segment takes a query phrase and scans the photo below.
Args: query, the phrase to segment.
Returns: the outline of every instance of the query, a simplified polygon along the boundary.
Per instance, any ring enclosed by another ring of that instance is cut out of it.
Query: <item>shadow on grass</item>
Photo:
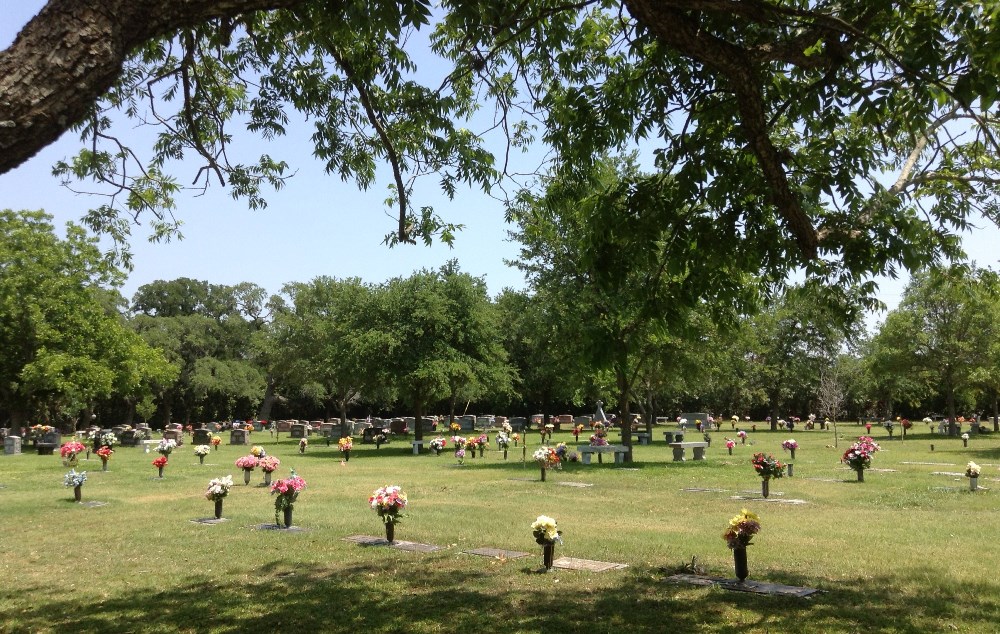
[[[634,567],[615,575],[601,592],[568,594],[556,582],[561,577],[596,573],[560,571],[546,575],[537,574],[538,561],[499,562],[450,555],[416,558],[401,555],[366,564],[340,567],[317,564],[293,567],[277,561],[247,570],[243,581],[204,579],[140,595],[60,599],[39,588],[33,606],[5,616],[5,626],[14,631],[135,632],[243,632],[259,630],[287,632],[447,632],[468,629],[479,632],[721,632],[832,632],[887,631],[911,633],[947,630],[992,631],[1000,615],[996,587],[985,582],[957,587],[912,584],[898,588],[898,577],[854,579],[833,583],[788,573],[774,575],[766,581],[825,590],[809,599],[769,596],[666,583],[661,573]],[[917,572],[916,579],[934,579],[932,571]]]

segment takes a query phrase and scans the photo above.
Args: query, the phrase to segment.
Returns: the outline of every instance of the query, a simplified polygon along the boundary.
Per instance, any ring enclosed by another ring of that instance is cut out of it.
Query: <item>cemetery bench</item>
[[[37,454],[40,455],[53,455],[54,451],[59,445],[55,443],[38,441],[36,444]]]
[[[683,442],[684,435],[684,431],[667,431],[663,433],[665,440],[668,444],[672,443],[676,443]]]
[[[592,455],[596,453],[600,456],[605,453],[613,453],[615,463],[618,464],[624,463],[625,456],[628,452],[628,448],[624,446],[614,445],[595,446],[587,445],[579,445],[577,449],[583,464],[590,464]]]
[[[651,442],[651,438],[650,434],[644,433],[638,433],[637,438],[640,445],[649,445]]]
[[[667,445],[673,449],[673,461],[685,461],[685,450],[690,447],[693,450],[694,460],[705,460],[705,450],[708,446],[708,442],[672,442]]]

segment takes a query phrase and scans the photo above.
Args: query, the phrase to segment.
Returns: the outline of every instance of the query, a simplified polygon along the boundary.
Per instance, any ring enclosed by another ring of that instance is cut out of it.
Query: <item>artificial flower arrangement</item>
[[[64,475],[64,486],[74,488],[78,486],[82,486],[87,480],[87,471],[77,472],[73,468],[69,472]]]
[[[552,469],[557,469],[561,468],[561,462],[559,456],[554,448],[543,446],[536,450],[533,454],[533,458],[543,470]]]
[[[559,457],[560,461],[565,461],[567,456],[568,450],[567,443],[561,442],[556,445],[555,450],[556,455]]]
[[[732,439],[727,437],[725,440],[725,444],[726,448],[730,450],[734,448],[736,445],[736,441]]]
[[[42,436],[43,436],[53,430],[52,426],[38,424],[31,426],[30,430],[31,438],[36,440],[40,440]]]
[[[264,457],[267,455],[265,449],[261,446],[252,446],[249,454],[259,459]]]
[[[196,456],[203,457],[209,454],[212,448],[208,445],[198,445],[194,447],[194,453]]]
[[[969,440],[970,436],[968,433],[963,433],[960,438],[964,441],[965,441]]]
[[[220,445],[222,440],[221,436],[218,435],[213,433],[211,439],[211,443],[213,447],[217,450],[219,445]]]
[[[980,466],[971,460],[967,465],[965,473],[965,476],[969,478],[978,478],[980,474],[981,470]]]
[[[161,439],[155,450],[163,456],[169,456],[172,452],[177,446],[176,440],[171,439]]]
[[[456,434],[461,431],[461,425],[456,422],[452,422],[449,426],[450,431]]]
[[[116,435],[112,432],[107,432],[102,434],[99,438],[99,445],[106,447],[112,447],[118,444],[118,439]]]
[[[852,469],[860,473],[871,466],[871,460],[875,453],[880,450],[879,445],[873,441],[872,437],[864,436],[860,436],[857,442],[853,443],[845,452],[842,458],[842,462],[846,464]]]
[[[264,473],[273,473],[280,465],[280,460],[274,456],[269,455],[258,460],[257,464]]]
[[[574,437],[578,438],[579,434],[584,430],[584,426],[583,424],[579,424],[574,427],[573,432]]]
[[[352,450],[353,446],[353,442],[352,437],[348,436],[347,437],[343,437],[338,440],[338,449],[342,452],[347,452]]]
[[[477,438],[477,446],[482,447],[487,447],[489,444],[488,434],[484,433]]]
[[[474,452],[478,445],[478,438],[468,437],[470,438],[465,439],[464,447],[468,450]]]
[[[374,491],[369,498],[369,503],[371,507],[379,516],[385,524],[392,524],[400,522],[408,502],[406,493],[398,485],[386,485]]]
[[[235,462],[235,466],[246,471],[251,471],[257,467],[259,463],[259,461],[257,457],[253,455],[248,455],[238,458]]]
[[[438,454],[447,446],[447,442],[445,438],[438,436],[430,441],[429,445],[430,449],[434,451]]]
[[[458,448],[462,448],[466,445],[467,441],[465,437],[455,435],[451,439],[452,443]]]
[[[152,461],[153,466],[158,468],[162,478],[162,470],[168,463],[168,459],[166,455],[161,455]]]
[[[280,525],[279,514],[287,509],[292,509],[300,491],[306,486],[306,481],[297,475],[293,469],[289,478],[280,479],[274,482],[271,486],[271,490],[272,494],[276,494],[275,503],[275,523]],[[288,521],[286,528],[291,524]]]
[[[498,432],[497,439],[498,448],[502,450],[507,450],[510,446],[511,440],[507,432]]]
[[[464,460],[466,456],[466,449],[462,446],[457,446],[455,452],[455,456],[459,464],[464,464]]]
[[[513,428],[509,422],[506,421],[501,424],[501,431],[509,436],[513,432]]]
[[[214,501],[218,501],[224,499],[229,493],[234,484],[231,475],[224,476],[226,477],[212,479],[209,484],[205,494],[206,499]]]
[[[299,452],[301,453],[305,453],[305,451],[308,446],[308,440],[305,438],[301,438],[299,441]]]
[[[782,448],[788,450],[794,450],[798,448],[798,443],[794,439],[790,439],[782,442]]]
[[[761,527],[759,516],[743,508],[741,512],[730,520],[729,525],[723,536],[727,543],[729,549],[745,548],[750,545],[752,538],[760,531]]]
[[[743,445],[745,443],[747,436],[747,432],[744,430],[738,430],[737,435]]]
[[[589,442],[590,446],[607,446],[609,443],[605,436],[601,434],[592,434]]]
[[[562,532],[558,530],[557,521],[553,518],[547,516],[541,515],[531,525],[531,530],[537,544],[542,545],[548,545],[556,543],[562,543],[561,536]]]
[[[764,479],[777,478],[783,477],[784,473],[785,465],[770,454],[766,454],[759,452],[753,455],[751,462],[757,474]]]
[[[104,445],[99,448],[96,453],[103,461],[111,460],[110,459],[114,452],[114,449],[108,445]]]
[[[86,450],[86,447],[81,443],[77,441],[70,441],[60,446],[60,453],[64,466],[69,467],[75,467],[78,462],[78,454]]]
[[[902,429],[908,430],[912,428],[912,422],[905,418],[901,418],[903,419],[900,419],[900,425],[904,428]]]

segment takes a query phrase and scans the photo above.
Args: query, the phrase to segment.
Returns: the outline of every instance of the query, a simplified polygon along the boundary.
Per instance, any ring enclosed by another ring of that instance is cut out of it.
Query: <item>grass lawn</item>
[[[293,466],[308,484],[295,506],[294,523],[302,532],[257,529],[274,521],[273,501],[257,470],[249,487],[233,463],[250,448],[223,445],[199,466],[189,441],[173,453],[161,481],[151,463],[157,454],[119,447],[104,474],[95,455],[79,467],[89,472],[82,499],[108,503],[93,509],[74,503],[58,456],[0,456],[0,504],[4,526],[0,559],[0,632],[568,632],[991,632],[1000,630],[1000,551],[991,534],[1000,495],[1000,435],[974,437],[964,449],[960,439],[921,433],[890,441],[881,428],[874,435],[882,446],[862,484],[838,460],[846,447],[864,428],[841,424],[837,443],[830,431],[754,432],[728,456],[722,439],[728,432],[715,432],[705,461],[674,463],[658,429],[654,445],[635,447],[636,463],[618,469],[606,455],[603,464],[570,463],[541,482],[534,463],[521,464],[521,448],[512,448],[508,462],[495,449],[458,467],[451,453],[413,456],[406,440],[376,448],[356,441],[350,462],[342,466],[338,450],[317,437],[302,456],[295,440],[256,433],[252,439],[282,460],[281,477]],[[732,577],[732,555],[721,536],[730,519],[744,506],[760,515],[763,527],[749,550],[750,579],[822,589],[806,600],[665,583],[663,578],[692,565],[708,575]],[[373,489],[386,484],[400,484],[410,497],[409,513],[396,530],[396,538],[442,546],[435,554],[346,543],[346,535],[383,535],[382,525],[366,502]],[[628,564],[627,569],[599,573],[559,570],[540,575],[541,554],[529,526],[540,513],[557,518],[564,540],[555,555]],[[759,498],[760,483],[748,461],[755,450],[789,458],[779,444],[791,436],[799,442],[793,477],[772,481],[770,502]],[[229,474],[238,483],[225,501],[225,524],[207,525],[189,521],[212,516],[213,504],[202,496],[210,478]],[[501,560],[461,553],[479,546],[531,552],[528,558]],[[982,465],[981,491],[970,492],[967,479],[958,475],[970,459]],[[574,445],[568,432],[553,438]],[[539,444],[531,434],[528,455]]]

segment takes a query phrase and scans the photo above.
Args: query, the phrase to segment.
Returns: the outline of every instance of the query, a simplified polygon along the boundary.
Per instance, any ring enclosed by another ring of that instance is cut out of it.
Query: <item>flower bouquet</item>
[[[479,450],[479,457],[482,458],[485,450],[489,444],[488,434],[484,433],[477,438],[476,443],[477,447]]]
[[[737,435],[740,440],[741,444],[745,444],[746,443],[747,433],[745,430],[738,430]]]
[[[263,485],[266,486],[271,485],[272,473],[277,470],[280,465],[280,460],[276,457],[268,455],[258,461],[258,467],[260,467],[264,475]]]
[[[70,441],[63,444],[60,448],[60,454],[64,466],[74,468],[78,463],[78,454],[85,451],[86,447],[81,443],[77,441]]]
[[[550,447],[544,446],[538,449],[534,452],[532,457],[540,467],[541,471],[541,481],[546,481],[546,473],[548,469],[556,469],[561,468],[561,462],[556,450]]]
[[[304,454],[308,446],[308,440],[305,438],[301,438],[299,441],[299,446],[298,444],[299,452],[300,454]]]
[[[206,499],[213,501],[215,506],[214,513],[215,519],[222,519],[223,505],[224,498],[227,497],[233,485],[232,475],[228,475],[224,477],[212,479],[209,484],[205,494]]]
[[[961,434],[961,439],[963,442],[963,447],[967,447],[970,436],[968,433],[965,433]]]
[[[565,442],[561,442],[556,445],[555,450],[556,454],[561,462],[565,462],[568,452],[568,448]]]
[[[156,447],[156,451],[162,455],[160,456],[169,456],[172,452],[177,446],[176,440],[170,439],[161,439]]]
[[[857,442],[853,443],[845,452],[841,461],[857,472],[857,478],[859,482],[864,482],[864,470],[870,468],[872,457],[880,448],[871,437],[865,436],[860,436]]]
[[[793,439],[790,439],[782,442],[782,448],[789,451],[791,456],[791,459],[795,460],[795,452],[798,447],[798,443]]]
[[[163,477],[163,471],[168,462],[168,459],[166,455],[161,455],[152,461],[153,466],[158,467],[158,477],[162,479]]]
[[[728,455],[732,455],[732,450],[736,445],[736,441],[732,439],[727,437],[725,440],[725,445],[728,451]]]
[[[104,445],[99,448],[96,453],[102,461],[102,470],[107,472],[108,468],[108,462],[111,458],[114,452],[113,448],[109,445]]]
[[[503,451],[504,460],[507,460],[508,455],[508,451],[510,447],[511,442],[511,438],[507,432],[502,431],[498,433],[496,440],[499,449]]]
[[[386,485],[374,491],[369,498],[369,503],[372,508],[382,520],[385,526],[387,542],[394,543],[394,527],[396,523],[400,522],[408,502],[406,493],[397,485]]]
[[[221,445],[222,437],[216,434],[212,434],[211,440],[211,444],[217,452],[220,443]]]
[[[296,475],[295,471],[291,469],[291,477],[284,479],[280,479],[274,482],[271,486],[271,493],[278,495],[275,499],[275,523],[280,526],[279,513],[283,513],[284,517],[284,528],[290,528],[292,524],[292,513],[294,504],[297,499],[299,492],[306,486],[306,482],[300,477]]]
[[[257,445],[251,447],[250,454],[251,455],[259,459],[264,457],[267,455],[265,449],[261,446],[255,446]]]
[[[972,461],[967,463],[965,474],[970,480],[970,490],[974,491],[978,489],[978,479],[981,469],[979,465]]]
[[[513,429],[510,423],[505,420],[501,425],[501,431],[505,434],[509,435],[513,433]]]
[[[449,430],[454,434],[456,434],[461,431],[461,427],[459,423],[452,421],[449,426]]]
[[[471,458],[475,458],[476,450],[478,446],[478,439],[476,438],[470,437],[466,439],[464,448],[465,448]]]
[[[353,447],[353,441],[351,437],[347,436],[339,439],[338,444],[338,449],[343,453],[345,462],[349,461],[350,453]]]
[[[436,453],[434,454],[439,456],[442,450],[447,446],[447,442],[445,438],[438,436],[430,441],[429,447]]]
[[[240,457],[236,460],[235,465],[239,468],[243,469],[245,484],[249,485],[251,472],[256,468],[259,462],[258,458],[252,455],[248,455]]]
[[[756,472],[762,479],[762,494],[766,499],[769,495],[769,482],[771,478],[781,478],[784,474],[785,465],[779,461],[772,455],[759,452],[753,455],[751,462]]]
[[[574,437],[578,442],[579,436],[579,434],[584,430],[584,426],[583,424],[579,424],[575,426],[574,425],[573,432]]]
[[[211,447],[208,445],[198,445],[194,447],[194,453],[199,459],[199,464],[204,464],[204,460],[206,455],[211,451]]]
[[[723,535],[728,547],[733,550],[736,575],[741,582],[745,580],[748,575],[748,568],[746,552],[746,547],[750,545],[753,537],[759,532],[761,527],[759,517],[746,509],[742,509],[739,515],[732,518],[727,529]]]
[[[69,472],[64,475],[64,486],[71,487],[74,489],[74,498],[76,502],[80,502],[82,498],[81,486],[87,481],[87,471],[77,472],[73,468]]]
[[[535,539],[536,543],[543,547],[543,564],[546,571],[551,570],[553,566],[554,554],[554,547],[555,543],[562,543],[561,534],[557,526],[557,521],[553,518],[541,514],[531,525],[532,534]]]
[[[459,446],[455,451],[455,457],[459,465],[464,464],[464,460],[466,456],[466,451],[464,446]]]

